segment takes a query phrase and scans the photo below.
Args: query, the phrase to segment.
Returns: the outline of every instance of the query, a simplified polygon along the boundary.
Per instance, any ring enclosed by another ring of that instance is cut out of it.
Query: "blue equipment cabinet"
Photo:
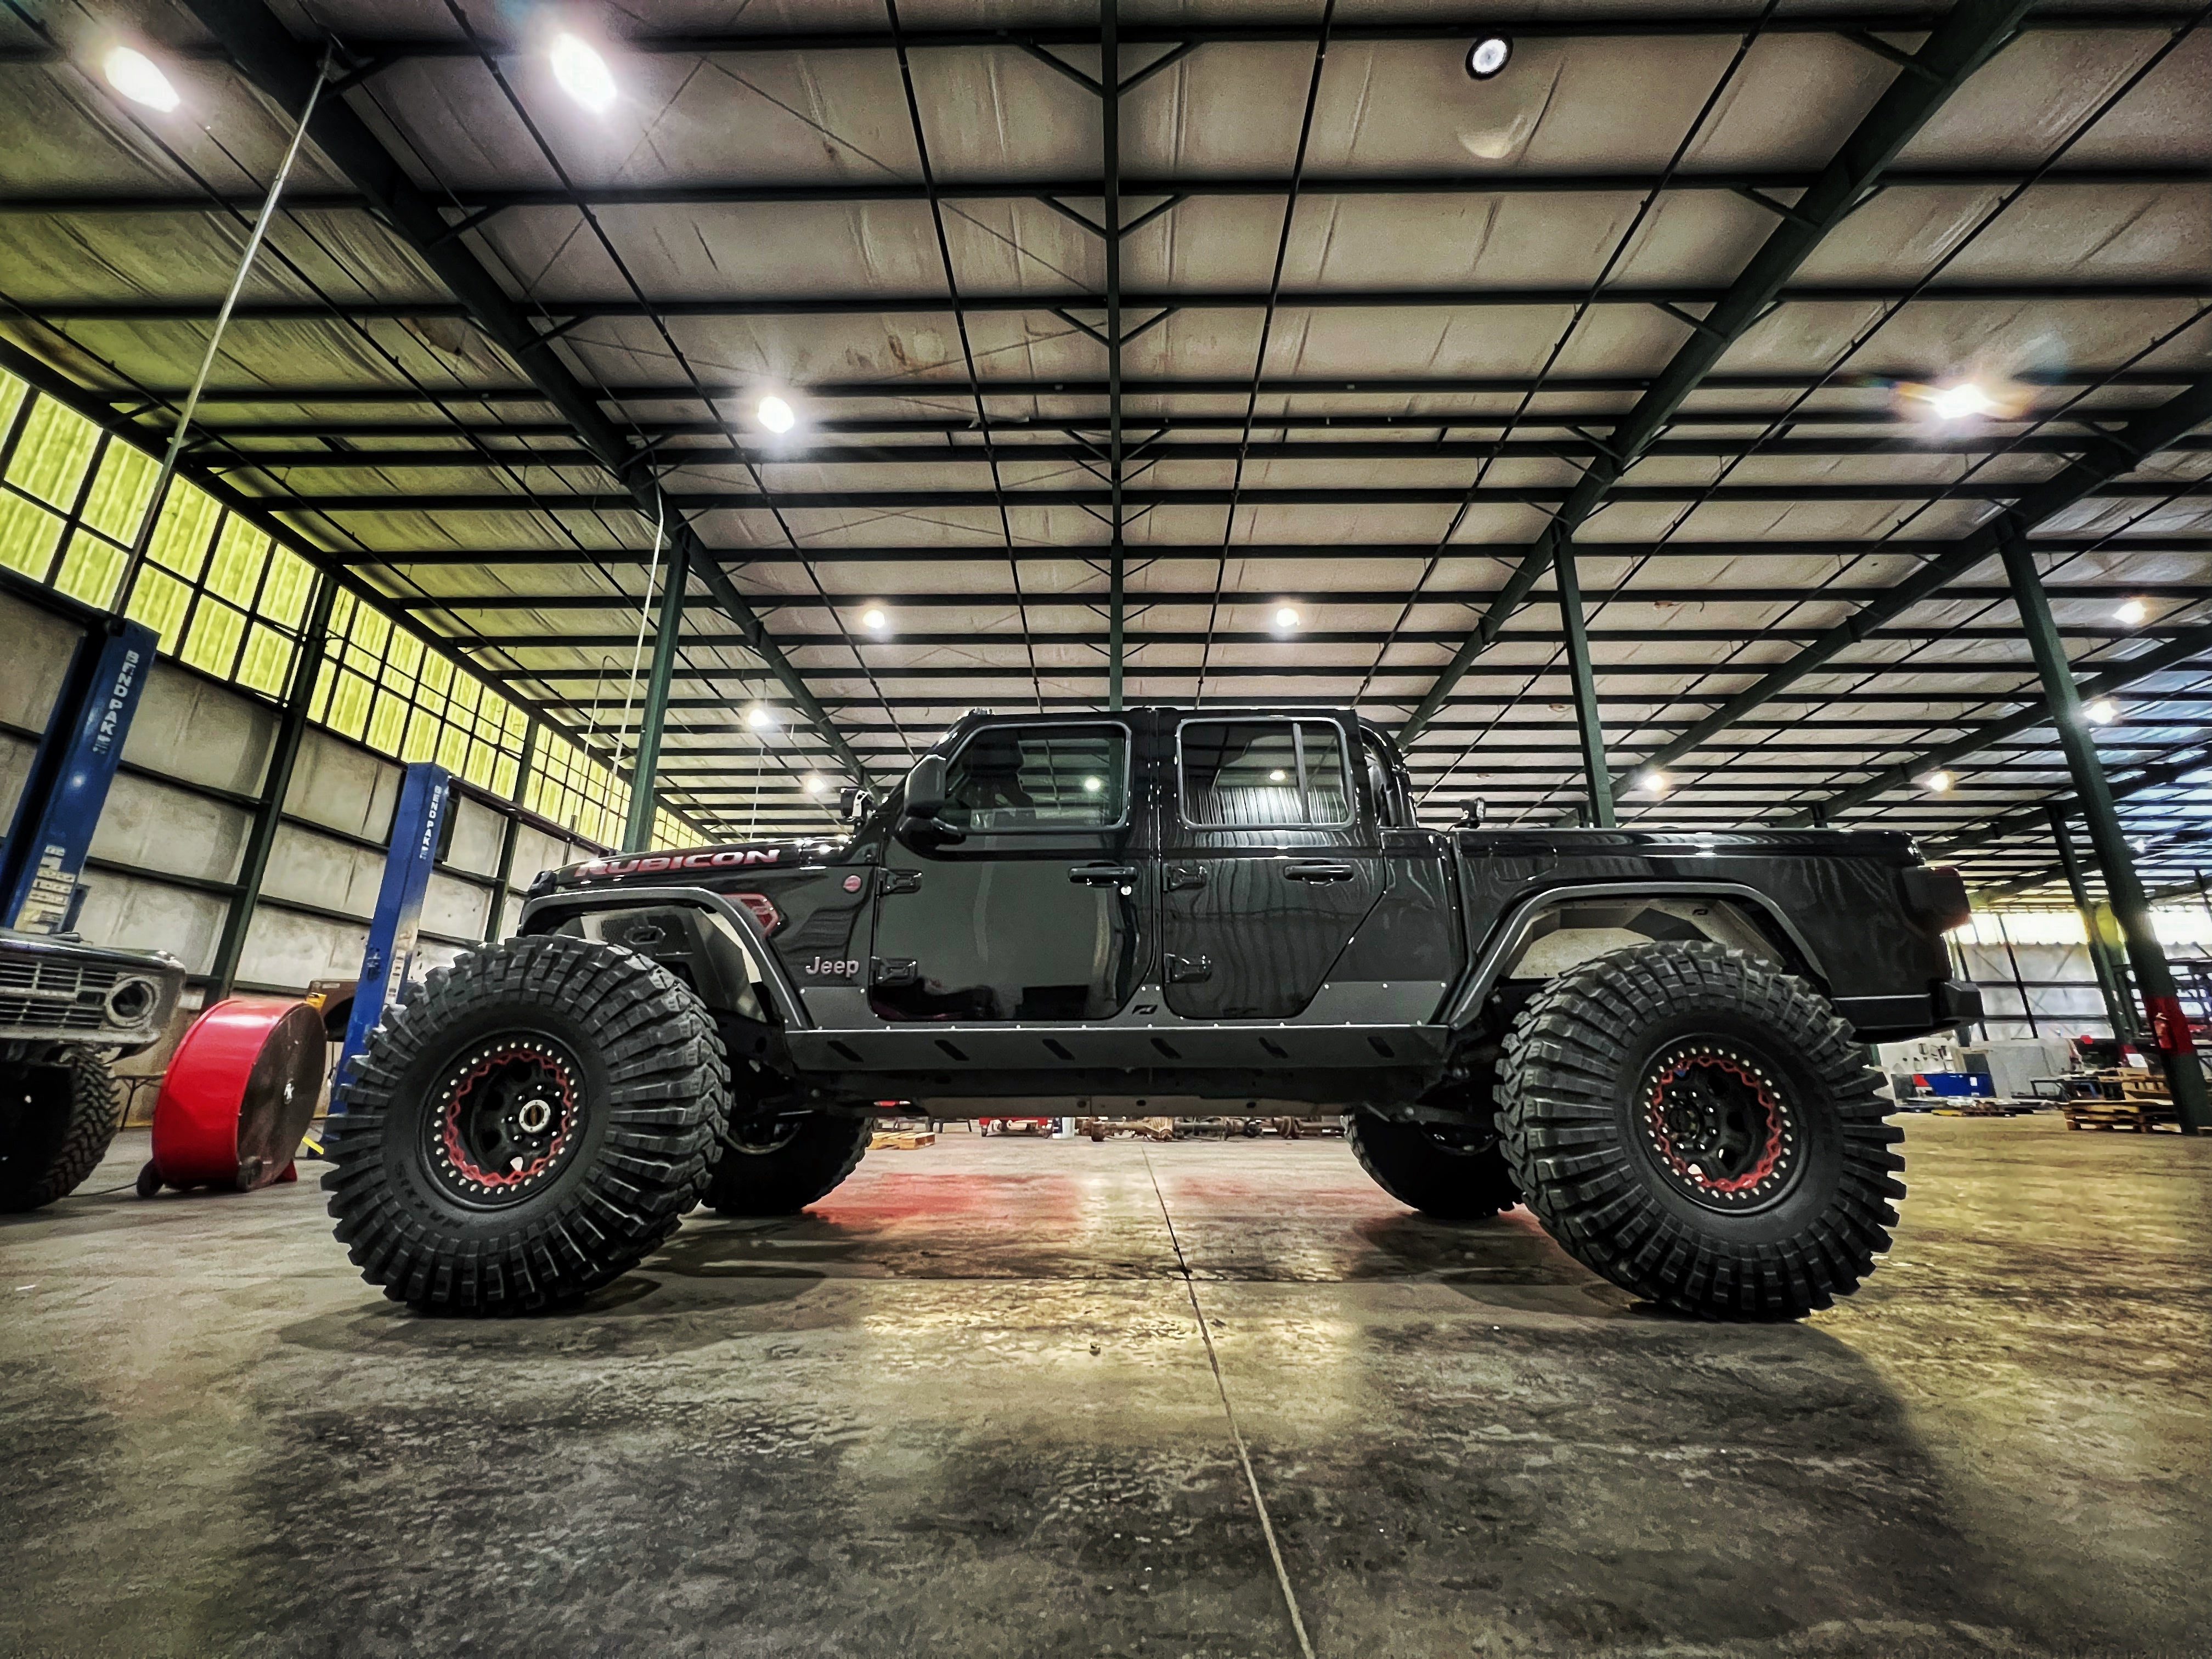
[[[335,1079],[331,1110],[333,1117],[343,1114],[343,1086],[387,1006],[397,998],[416,971],[421,910],[444,837],[452,793],[452,774],[431,762],[408,764],[393,818],[386,865]]]
[[[31,933],[58,934],[72,931],[83,892],[78,881],[136,711],[155,659],[159,637],[142,623],[88,612],[87,631],[76,647],[21,794],[0,859],[0,927]]]

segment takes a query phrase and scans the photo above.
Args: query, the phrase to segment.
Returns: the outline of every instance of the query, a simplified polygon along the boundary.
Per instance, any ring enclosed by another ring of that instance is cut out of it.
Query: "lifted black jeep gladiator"
[[[1001,1115],[1010,1098],[1085,1115],[1345,1115],[1358,1159],[1389,1194],[1435,1218],[1473,1221],[1524,1202],[1567,1251],[1641,1297],[1707,1317],[1790,1318],[1854,1290],[1888,1243],[1902,1164],[1864,1045],[1954,1025],[1978,1013],[1978,991],[1950,979],[1944,933],[1967,919],[1964,884],[1894,832],[1422,829],[1402,760],[1382,731],[1339,708],[1245,711],[1210,708],[963,719],[879,807],[850,791],[850,836],[597,860],[538,878],[517,936],[431,975],[387,1015],[344,1093],[329,1207],[364,1277],[410,1304],[483,1311],[529,1309],[599,1287],[655,1250],[697,1201],[732,1216],[791,1213],[823,1196],[855,1168],[881,1101],[945,1117]]]

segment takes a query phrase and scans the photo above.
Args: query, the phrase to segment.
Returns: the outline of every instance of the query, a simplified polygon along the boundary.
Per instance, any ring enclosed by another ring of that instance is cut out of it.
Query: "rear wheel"
[[[762,1115],[733,1122],[717,1148],[703,1201],[720,1214],[738,1218],[763,1218],[794,1214],[830,1193],[853,1172],[867,1150],[873,1129],[873,1121],[860,1116],[812,1112],[782,1115]]]
[[[1458,1221],[1486,1219],[1521,1202],[1521,1194],[1499,1151],[1496,1136],[1472,1127],[1393,1121],[1364,1111],[1346,1116],[1345,1133],[1362,1167],[1389,1195],[1434,1218]]]
[[[1507,1038],[1498,1091],[1503,1147],[1534,1212],[1570,1254],[1636,1295],[1681,1311],[1717,1319],[1796,1318],[1856,1289],[1888,1245],[1903,1164],[1875,1072],[1847,1026],[1808,983],[1718,945],[1662,943],[1634,947],[1583,963],[1546,986],[1524,1007]]]
[[[688,987],[646,958],[605,944],[558,935],[511,939],[430,974],[376,1029],[348,1089],[324,1182],[338,1236],[368,1281],[416,1307],[483,1313],[520,1312],[583,1295],[624,1273],[668,1238],[705,1185],[709,1149],[722,1127],[729,1073],[708,1013]]]
[[[22,1212],[40,1207],[74,1192],[100,1164],[117,1133],[119,1120],[115,1086],[105,1059],[94,1050],[72,1047],[61,1061],[48,1065],[0,1064],[0,1212]]]

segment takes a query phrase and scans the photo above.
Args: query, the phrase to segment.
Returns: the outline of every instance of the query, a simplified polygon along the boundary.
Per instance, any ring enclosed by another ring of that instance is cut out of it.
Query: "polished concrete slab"
[[[1468,1227],[1426,1223],[1372,1188],[1339,1140],[1045,1144],[951,1133],[931,1149],[878,1154],[812,1215],[769,1225],[695,1218],[663,1254],[579,1310],[515,1322],[422,1319],[354,1278],[307,1184],[232,1196],[129,1194],[145,1137],[130,1133],[86,1191],[37,1216],[0,1219],[0,1524],[11,1586],[0,1601],[0,1654],[1190,1656],[2202,1654],[2211,1650],[2212,1141],[2066,1132],[2054,1121],[1906,1120],[1911,1196],[1895,1251],[1861,1297],[1792,1328],[1704,1326],[1645,1312],[1563,1256],[1522,1212]]]

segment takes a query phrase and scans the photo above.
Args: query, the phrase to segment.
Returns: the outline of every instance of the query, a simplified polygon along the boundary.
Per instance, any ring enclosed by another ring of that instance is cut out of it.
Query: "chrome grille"
[[[104,1000],[121,975],[121,969],[109,966],[81,964],[64,961],[0,959],[0,1027],[63,1031],[97,1031],[108,1024]]]

